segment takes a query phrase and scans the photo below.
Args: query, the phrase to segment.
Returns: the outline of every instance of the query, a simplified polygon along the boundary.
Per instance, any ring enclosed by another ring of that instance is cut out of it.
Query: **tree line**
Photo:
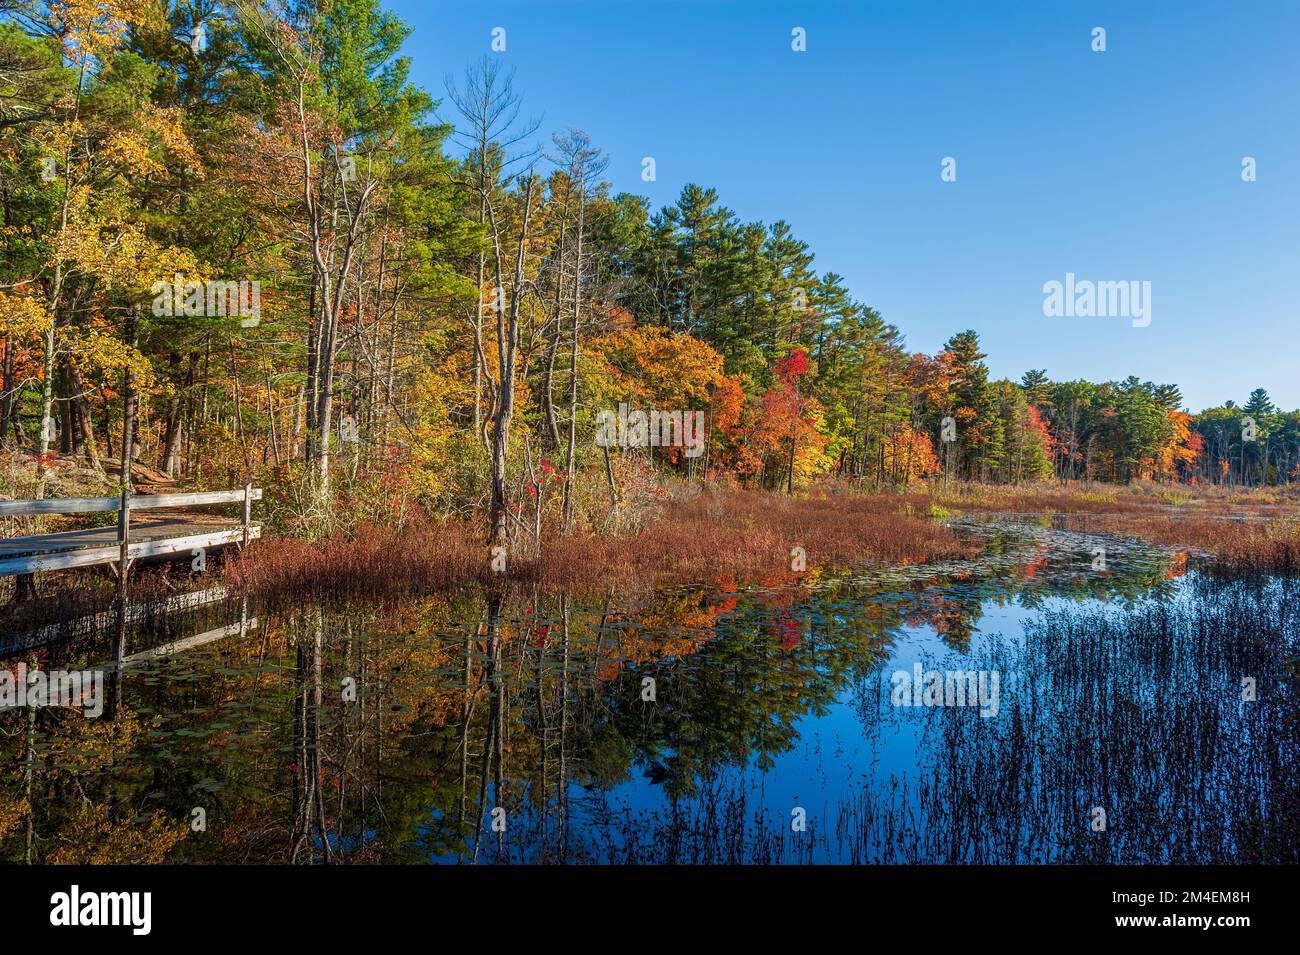
[[[196,485],[260,481],[278,488],[303,524],[430,511],[487,515],[496,541],[525,527],[599,525],[662,472],[791,491],[821,480],[875,490],[935,477],[999,482],[1157,479],[1242,484],[1288,483],[1300,468],[1300,412],[1280,412],[1259,388],[1245,402],[1188,414],[1174,384],[1056,381],[1033,369],[1017,381],[991,378],[976,332],[958,331],[936,355],[908,352],[901,331],[850,292],[842,276],[815,270],[813,253],[785,221],[743,222],[711,190],[691,183],[658,211],[643,196],[610,192],[604,152],[579,129],[544,135],[498,54],[471,64],[433,96],[413,83],[401,48],[411,31],[373,0],[196,0],[169,5],[123,0],[0,0],[0,443],[37,474],[25,493],[53,493],[72,469],[93,474],[147,468]],[[597,412],[620,405],[704,413],[705,453],[687,456],[680,447],[609,448],[593,441]]]

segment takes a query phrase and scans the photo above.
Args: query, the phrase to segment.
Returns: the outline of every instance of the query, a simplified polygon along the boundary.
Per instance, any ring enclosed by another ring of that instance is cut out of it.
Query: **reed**
[[[905,564],[974,555],[979,546],[928,520],[902,512],[898,498],[883,496],[815,496],[794,498],[744,491],[708,491],[670,506],[635,533],[624,535],[545,535],[538,541],[528,536],[507,549],[505,574],[494,572],[482,527],[462,522],[430,522],[401,529],[365,525],[350,535],[317,542],[290,539],[259,542],[226,567],[228,581],[253,593],[354,595],[395,594],[445,590],[471,583],[491,585],[509,582],[582,590],[617,584],[649,586],[712,579],[722,573],[738,581],[768,580],[774,575],[794,577],[794,548],[803,548],[808,571],[872,563]]]
[[[926,494],[906,496],[909,505],[920,511],[933,508],[978,513],[1026,513],[1054,515],[1061,525],[1073,530],[1141,539],[1155,544],[1186,549],[1204,558],[1203,567],[1213,573],[1228,576],[1261,573],[1293,576],[1300,568],[1300,527],[1295,496],[1290,489],[1215,488],[1211,486],[1181,487],[1136,483],[1127,487],[1070,488],[1035,486],[956,485],[946,489],[938,485]]]

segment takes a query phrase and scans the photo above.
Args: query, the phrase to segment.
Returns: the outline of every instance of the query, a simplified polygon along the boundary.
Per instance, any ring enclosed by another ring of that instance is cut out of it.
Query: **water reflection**
[[[1186,570],[1186,560],[1142,545],[1106,540],[1107,572],[1093,571],[1095,539],[1041,522],[1009,520],[960,528],[989,538],[979,561],[783,579],[744,589],[726,578],[633,599],[611,592],[596,600],[527,593],[466,592],[387,605],[247,608],[228,601],[131,625],[116,649],[89,635],[11,656],[48,669],[118,660],[114,708],[98,721],[55,708],[0,712],[0,857],[14,861],[517,862],[1296,861],[1297,847],[1296,599],[1287,581],[1214,583]],[[891,703],[890,674],[923,669],[983,669],[1001,674],[1001,703],[993,719],[970,707],[901,708]],[[1107,831],[1093,831],[1094,809],[1106,810]],[[1243,701],[1242,677],[1253,679],[1257,699]],[[791,831],[797,809],[807,817],[805,831]]]

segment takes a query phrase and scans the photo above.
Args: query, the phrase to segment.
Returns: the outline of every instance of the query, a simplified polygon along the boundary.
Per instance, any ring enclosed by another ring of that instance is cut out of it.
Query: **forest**
[[[472,519],[500,542],[526,520],[560,533],[617,527],[620,508],[670,481],[787,493],[815,487],[892,491],[935,479],[997,483],[1154,481],[1255,486],[1288,484],[1300,474],[1300,412],[1276,409],[1264,388],[1193,414],[1171,382],[1054,380],[1047,369],[1029,369],[1017,380],[992,378],[978,334],[955,315],[953,335],[936,355],[909,351],[902,331],[826,270],[787,221],[743,222],[713,189],[689,183],[671,205],[655,210],[643,196],[611,192],[603,149],[579,129],[543,130],[501,55],[450,65],[444,89],[416,87],[402,49],[410,30],[373,0],[160,3],[155,0],[0,0],[0,496],[47,497],[134,480],[199,487],[267,486],[282,531],[319,536],[359,522],[400,523],[415,513]],[[703,416],[703,450],[652,441],[630,447],[597,441],[598,419],[623,407]]]
[[[1300,863],[1300,599],[1300,411],[1276,407],[1284,331],[1285,191],[1237,180],[1237,133],[1268,175],[1297,154],[1285,123],[1293,15],[1123,10],[1106,30],[1052,5],[819,4],[809,52],[778,4],[491,4],[406,8],[419,33],[376,0],[0,0],[0,861],[32,865],[160,864],[157,907],[192,937],[202,864],[746,864],[915,864],[981,867],[957,891],[997,891],[980,911],[1019,927],[1038,910],[1073,928],[1114,913],[1045,875],[1077,866],[1142,865],[1172,890],[1168,866],[1250,865],[1243,878],[1195,881],[1249,896],[1258,867]],[[1025,266],[1041,205],[1077,210],[1104,194],[1095,219],[1052,223],[1060,255],[1102,250],[1144,283],[1178,273],[1201,314],[1169,315],[1190,357],[1183,388],[1223,403],[1199,409],[1143,362],[1177,358],[1162,330],[1032,343],[1065,319],[986,304],[934,303],[999,261]],[[901,189],[879,220],[842,211],[844,196],[877,213],[864,150],[904,165],[943,133],[967,155],[1062,163],[939,222]],[[647,163],[625,131],[651,122],[611,81],[610,57],[624,76],[672,75],[658,102],[690,162]],[[861,138],[802,140],[748,163],[738,140],[767,143],[806,100]],[[1138,116],[1143,128],[1061,144],[1039,105],[1064,116]],[[384,878],[365,918],[298,919],[327,929],[427,911],[427,879],[409,906]],[[997,691],[984,712],[943,694],[895,697],[896,676]],[[278,876],[266,906],[316,914],[321,883]],[[935,903],[892,869],[870,888],[894,910]],[[479,18],[488,6],[534,47],[497,52]],[[1248,110],[1221,77],[1235,69],[1272,80]],[[924,257],[935,236],[972,243],[947,272]],[[724,21],[734,40],[698,73],[692,59]],[[827,263],[871,263],[877,288],[857,288]],[[1229,304],[1258,334],[1221,344]],[[863,77],[889,76],[878,114],[862,93]],[[1023,870],[1013,890],[987,878],[991,864]],[[13,888],[51,898],[30,868]],[[1222,40],[1207,74],[1204,35]]]

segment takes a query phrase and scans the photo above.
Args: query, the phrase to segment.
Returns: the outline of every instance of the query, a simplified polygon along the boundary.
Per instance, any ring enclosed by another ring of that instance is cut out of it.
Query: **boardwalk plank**
[[[165,534],[145,539],[136,539],[134,524],[128,556],[131,561],[173,554],[183,554],[199,548],[215,548],[243,542],[244,528],[239,524],[228,524],[220,528],[208,524],[192,526],[172,526],[171,530],[181,536]],[[24,554],[0,559],[0,576],[63,570],[119,562],[120,552],[119,544],[115,542],[108,546],[82,546],[77,548]],[[250,540],[260,538],[261,526],[255,523],[248,528]],[[200,533],[186,533],[197,529]]]
[[[12,557],[64,551],[99,546],[107,546],[117,543],[116,525],[12,538],[0,539],[0,557]],[[135,521],[131,523],[131,541],[158,539],[177,536],[189,536],[214,529],[213,523],[197,521],[190,517],[168,517]],[[234,521],[222,522],[222,527],[238,526]]]

